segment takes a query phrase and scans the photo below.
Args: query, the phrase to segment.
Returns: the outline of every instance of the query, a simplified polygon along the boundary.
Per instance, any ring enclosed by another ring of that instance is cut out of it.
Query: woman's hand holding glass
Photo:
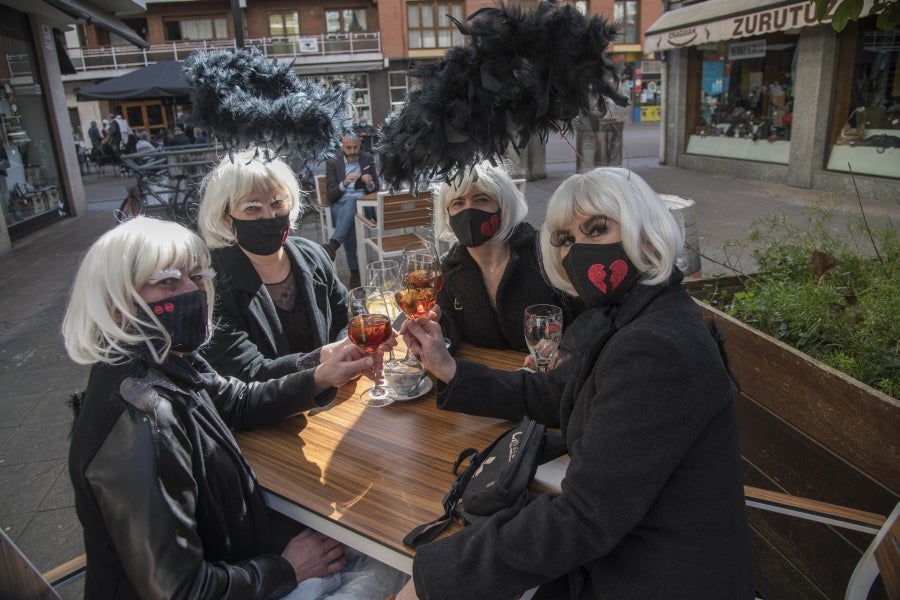
[[[400,332],[410,352],[417,355],[427,370],[440,380],[447,384],[455,375],[457,366],[455,359],[450,355],[441,327],[438,322],[440,315],[440,308],[436,306],[427,314],[417,319],[407,319],[401,328]]]
[[[374,381],[377,373],[381,371],[383,361],[381,353],[370,354],[357,346],[348,338],[321,347],[319,364],[315,369],[314,377],[316,394],[320,393],[331,387],[339,387],[362,374],[365,374]],[[382,346],[383,351],[388,351],[397,345],[396,336],[392,335]]]
[[[375,387],[362,393],[359,401],[368,406],[385,406],[393,402],[396,398],[396,392],[383,385],[383,366],[382,345],[390,340],[394,334],[390,317],[386,314],[369,312],[370,301],[378,295],[378,290],[371,286],[362,286],[348,291],[348,333],[349,339],[365,352],[370,354],[373,358],[378,357],[378,367],[375,371]]]

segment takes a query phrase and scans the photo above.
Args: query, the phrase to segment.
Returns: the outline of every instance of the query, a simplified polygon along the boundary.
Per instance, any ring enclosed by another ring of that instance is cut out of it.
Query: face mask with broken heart
[[[618,303],[638,278],[639,272],[628,257],[621,242],[609,244],[573,244],[562,261],[562,265],[571,283],[580,297],[588,307],[595,308]]]
[[[477,247],[491,239],[499,229],[501,224],[500,209],[493,213],[474,208],[467,208],[449,217],[449,225],[463,247]]]

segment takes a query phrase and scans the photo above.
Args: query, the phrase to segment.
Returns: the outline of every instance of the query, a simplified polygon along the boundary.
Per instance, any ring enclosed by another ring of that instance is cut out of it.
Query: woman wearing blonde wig
[[[329,351],[327,344],[345,338],[347,322],[346,289],[335,273],[333,263],[319,244],[289,234],[300,209],[301,198],[297,179],[285,163],[260,149],[225,157],[205,179],[198,219],[199,230],[210,249],[216,275],[215,334],[204,355],[220,373],[239,377],[247,381],[269,379],[318,364]]]
[[[138,217],[106,233],[89,249],[77,273],[62,327],[67,353],[75,362],[92,366],[86,392],[75,397],[76,417],[71,437],[69,469],[87,554],[85,598],[277,598],[295,589],[298,582],[339,572],[346,560],[343,545],[309,529],[278,544],[258,482],[240,452],[229,428],[250,429],[332,401],[337,386],[372,366],[372,359],[351,345],[343,345],[317,367],[263,383],[247,383],[217,374],[195,351],[209,339],[210,321],[207,301],[214,293],[208,251],[199,237],[178,224]]]
[[[733,400],[734,384],[723,354],[690,296],[681,287],[682,274],[673,264],[682,241],[678,226],[660,198],[640,177],[624,169],[606,168],[567,178],[551,197],[541,235],[542,261],[552,284],[581,298],[588,307],[564,333],[562,359],[550,373],[504,372],[449,356],[439,324],[431,320],[406,321],[402,332],[411,348],[439,380],[439,408],[513,420],[526,415],[562,430],[571,459],[559,494],[544,494],[520,510],[502,510],[483,523],[416,549],[412,579],[396,600],[460,598],[516,597],[537,586],[536,598],[753,598],[752,564],[744,504],[738,434]]]
[[[438,297],[441,314],[441,324],[453,354],[462,340],[481,347],[527,350],[522,322],[525,308],[534,304],[554,304],[563,307],[565,326],[582,307],[580,303],[548,285],[542,276],[537,246],[537,232],[525,219],[528,209],[525,199],[503,168],[485,162],[476,166],[461,179],[441,185],[437,198],[436,237],[455,243],[443,259],[444,286]]]

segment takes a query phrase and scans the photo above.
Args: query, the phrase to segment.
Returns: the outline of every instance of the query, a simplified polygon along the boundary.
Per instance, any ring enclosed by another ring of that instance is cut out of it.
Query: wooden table
[[[403,537],[415,527],[443,514],[441,500],[456,478],[450,470],[459,453],[467,447],[481,449],[512,424],[506,421],[437,410],[433,390],[417,400],[397,402],[383,408],[368,408],[359,403],[358,395],[373,385],[366,377],[343,385],[335,402],[327,409],[287,419],[269,428],[237,435],[237,440],[266,493],[270,507],[402,571],[411,573],[413,549],[402,544]],[[524,354],[513,351],[500,351],[463,346],[458,356],[511,371],[521,366]]]

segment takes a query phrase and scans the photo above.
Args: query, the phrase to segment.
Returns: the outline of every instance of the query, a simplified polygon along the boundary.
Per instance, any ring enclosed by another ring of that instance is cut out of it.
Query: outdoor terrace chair
[[[315,177],[316,187],[316,200],[314,205],[319,215],[319,223],[322,243],[326,243],[330,240],[334,230],[330,209],[327,200],[327,184],[325,175],[318,175]]]
[[[380,260],[400,256],[407,244],[420,240],[433,241],[433,193],[429,190],[414,194],[410,192],[378,192],[376,210],[376,222],[360,214],[359,207],[356,217],[363,233],[356,242],[366,249],[366,258],[370,249],[377,257],[373,260]]]

